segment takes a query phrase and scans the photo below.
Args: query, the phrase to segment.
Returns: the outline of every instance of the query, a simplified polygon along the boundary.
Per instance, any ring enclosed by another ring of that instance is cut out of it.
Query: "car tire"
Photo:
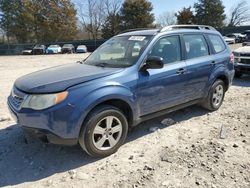
[[[211,111],[215,111],[219,109],[223,102],[225,94],[226,86],[225,88],[225,83],[221,80],[216,80],[213,84],[209,91],[208,96],[207,96],[202,104],[203,107]]]
[[[128,128],[128,124],[127,119],[123,113],[117,108],[113,106],[105,105],[106,106],[101,106],[91,112],[87,118],[80,133],[79,142],[82,148],[91,156],[100,158],[108,156],[116,152],[119,148],[125,141],[127,136]]]
[[[241,72],[237,71],[235,73],[235,77],[237,78],[241,78],[243,74]]]

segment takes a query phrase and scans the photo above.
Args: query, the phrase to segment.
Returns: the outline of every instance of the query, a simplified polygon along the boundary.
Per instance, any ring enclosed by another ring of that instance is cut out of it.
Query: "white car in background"
[[[76,50],[77,53],[87,53],[88,51],[86,46],[84,45],[79,45]]]
[[[223,38],[226,42],[228,44],[235,44],[236,42],[234,38],[230,38],[225,36],[223,36]]]
[[[243,46],[245,47],[241,47],[233,51],[235,58],[235,65],[234,63],[235,71],[235,77],[239,78],[240,77],[244,74],[250,74],[250,46]]]
[[[57,45],[51,45],[47,48],[46,53],[49,54],[57,54],[62,52],[62,50],[61,46]]]

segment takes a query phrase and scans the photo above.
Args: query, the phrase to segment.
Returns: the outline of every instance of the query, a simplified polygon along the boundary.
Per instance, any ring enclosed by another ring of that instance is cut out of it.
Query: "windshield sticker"
[[[147,37],[143,36],[132,36],[128,39],[130,40],[137,41],[142,41]]]

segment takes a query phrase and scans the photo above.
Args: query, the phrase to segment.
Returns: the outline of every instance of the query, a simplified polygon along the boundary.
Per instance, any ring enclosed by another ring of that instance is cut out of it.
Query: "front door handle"
[[[185,68],[181,68],[177,70],[176,73],[179,74],[183,74],[187,71],[186,70]]]
[[[216,61],[213,61],[210,63],[213,67],[216,63]]]

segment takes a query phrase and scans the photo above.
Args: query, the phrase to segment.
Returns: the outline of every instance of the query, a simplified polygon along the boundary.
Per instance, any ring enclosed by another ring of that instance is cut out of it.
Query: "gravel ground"
[[[12,87],[14,80],[20,76],[41,69],[62,64],[72,63],[78,60],[84,59],[85,55],[72,55],[30,56],[0,56],[0,73],[1,77],[0,86],[0,186],[31,187],[94,187],[98,188],[107,187],[207,187],[215,188],[221,187],[250,187],[250,76],[246,76],[240,79],[236,79],[226,95],[224,103],[218,111],[211,113],[197,106],[193,106],[143,123],[130,131],[127,141],[115,154],[106,158],[97,160],[90,157],[78,146],[72,147],[66,147],[44,144],[39,141],[25,138],[21,129],[10,117],[6,103],[6,99]]]

